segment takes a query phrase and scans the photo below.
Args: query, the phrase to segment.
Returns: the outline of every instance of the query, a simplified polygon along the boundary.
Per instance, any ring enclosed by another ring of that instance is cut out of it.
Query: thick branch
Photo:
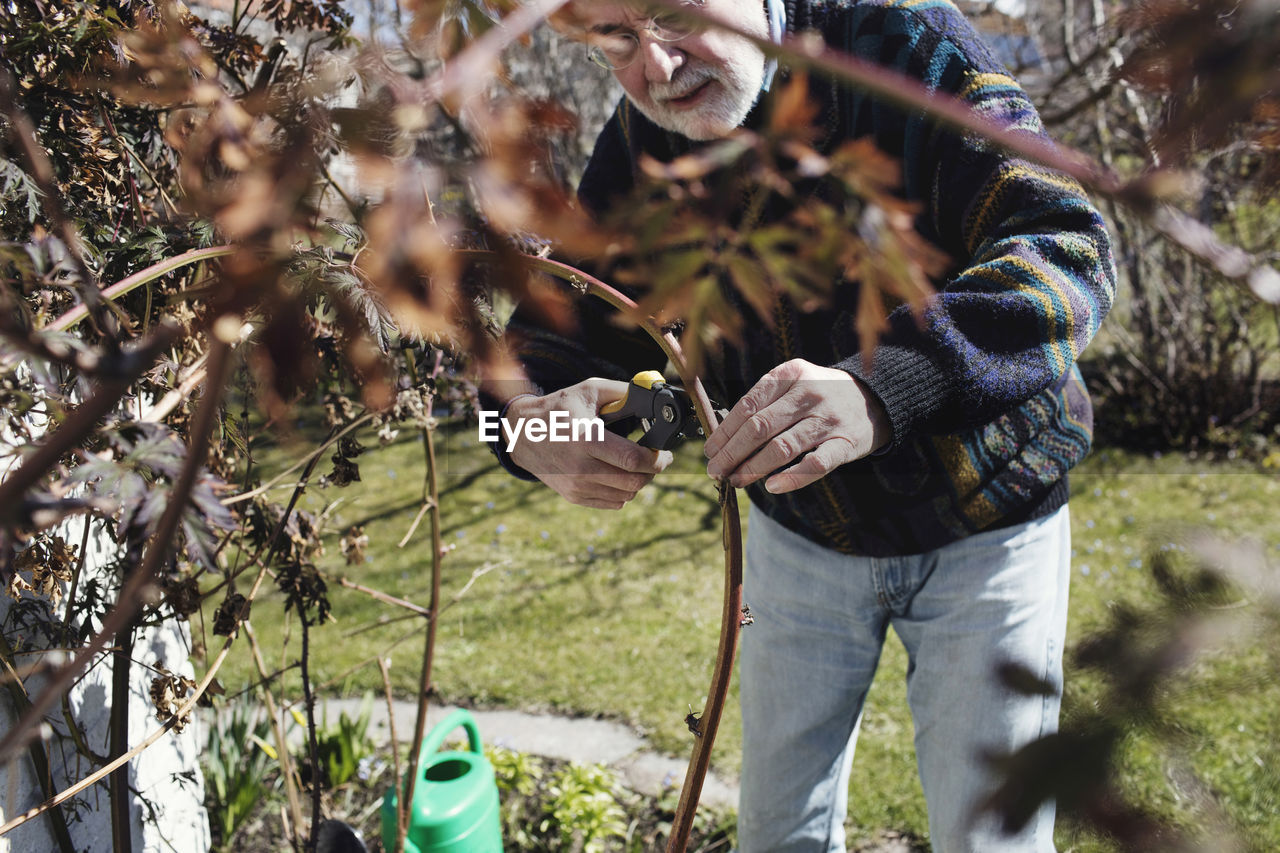
[[[742,557],[741,532],[736,493],[726,479],[719,483],[723,530],[722,543],[725,554],[725,579],[720,637],[712,678],[678,805],[673,818],[667,848],[668,853],[684,852],[690,837],[715,738],[727,698],[742,622]],[[530,267],[570,283],[580,290],[602,299],[637,322],[659,345],[671,361],[692,398],[705,435],[710,436],[718,425],[718,418],[699,377],[691,372],[678,343],[671,334],[663,331],[651,318],[639,316],[637,304],[624,294],[597,279],[563,263],[547,259],[525,256]],[[477,251],[463,254],[478,256],[490,254]]]

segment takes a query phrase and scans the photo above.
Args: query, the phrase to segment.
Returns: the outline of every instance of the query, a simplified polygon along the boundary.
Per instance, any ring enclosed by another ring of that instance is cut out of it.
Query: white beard
[[[638,109],[655,124],[695,140],[706,140],[724,137],[741,125],[759,97],[764,75],[764,56],[755,46],[743,41],[742,49],[732,62],[720,67],[699,63],[682,66],[670,82],[651,85],[648,90],[650,104],[644,105],[633,102]],[[714,81],[702,102],[694,107],[683,109],[666,104],[670,97],[686,95],[707,81]]]

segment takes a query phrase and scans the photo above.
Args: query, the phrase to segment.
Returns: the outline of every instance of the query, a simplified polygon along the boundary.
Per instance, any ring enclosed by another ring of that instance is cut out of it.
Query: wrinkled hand
[[[509,454],[514,463],[532,474],[571,503],[594,508],[620,509],[673,461],[672,452],[651,450],[606,430],[602,442],[580,437],[577,441],[533,443],[519,440]],[[597,417],[601,407],[626,396],[628,385],[624,382],[592,378],[551,394],[518,398],[508,407],[506,418],[514,424],[516,418],[534,418],[549,422],[549,412],[565,411],[571,419]]]
[[[774,368],[754,385],[707,440],[708,473],[715,479],[728,478],[734,487],[744,487],[804,455],[799,462],[767,479],[764,488],[773,493],[790,492],[817,481],[840,465],[859,459],[887,443],[891,437],[887,416],[877,398],[849,373],[795,358]]]

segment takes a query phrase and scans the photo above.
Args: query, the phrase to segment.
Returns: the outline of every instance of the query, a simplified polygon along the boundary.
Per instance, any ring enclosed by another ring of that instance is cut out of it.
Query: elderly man
[[[822,151],[865,136],[903,163],[903,196],[922,205],[916,227],[954,260],[921,322],[899,307],[868,365],[851,322],[859,301],[857,281],[838,282],[833,305],[808,313],[781,297],[767,323],[748,314],[743,341],[719,348],[709,384],[733,411],[706,444],[708,474],[746,489],[750,498],[745,589],[756,623],[744,632],[740,665],[744,740],[739,830],[742,851],[843,850],[849,773],[863,705],[890,625],[909,653],[908,694],[933,847],[937,851],[1052,851],[1052,804],[1012,835],[980,807],[998,783],[989,756],[1013,751],[1057,727],[1069,564],[1068,471],[1089,450],[1092,414],[1074,362],[1110,307],[1115,276],[1104,224],[1077,185],[851,88],[814,80]],[[627,95],[599,137],[578,193],[586,208],[602,213],[634,184],[641,153],[666,161],[743,126],[757,126],[775,68],[751,42],[720,29],[690,27],[686,19],[632,4],[578,1],[592,59],[611,69]],[[815,30],[830,46],[875,62],[964,100],[988,117],[1033,135],[1042,132],[1032,105],[952,5],[940,0],[705,0],[702,10],[765,38]],[[504,401],[507,418],[589,417],[623,393],[619,380],[663,362],[658,351],[610,326],[598,306],[584,305],[577,337],[560,337],[517,318],[523,362],[535,391]],[[619,509],[672,460],[609,433],[602,440],[495,448],[504,467],[581,505]],[[1021,664],[1054,688],[1049,695],[1023,695],[1005,686],[994,672],[1006,660]]]

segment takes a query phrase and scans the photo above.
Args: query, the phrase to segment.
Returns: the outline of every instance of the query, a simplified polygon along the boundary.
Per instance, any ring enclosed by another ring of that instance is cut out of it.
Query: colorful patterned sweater
[[[887,451],[843,466],[811,486],[787,495],[770,495],[759,483],[747,489],[752,502],[784,526],[839,552],[877,556],[923,553],[976,532],[1043,516],[1066,503],[1068,470],[1084,457],[1090,446],[1093,413],[1074,361],[1098,328],[1112,301],[1115,274],[1103,219],[1074,182],[851,89],[816,80],[810,83],[828,133],[824,146],[868,136],[903,164],[903,195],[924,205],[916,226],[926,238],[958,260],[920,326],[905,306],[894,311],[869,369],[865,368],[852,321],[857,282],[841,282],[832,307],[806,314],[782,300],[773,325],[749,321],[742,346],[726,346],[707,385],[719,402],[730,406],[773,366],[795,357],[845,370],[865,382],[885,406],[894,434]],[[954,6],[944,0],[787,0],[789,32],[816,30],[834,47],[922,80],[933,90],[955,94],[987,117],[1032,135],[1044,133],[1032,104]],[[531,380],[548,391],[591,375],[624,379],[665,360],[648,342],[622,334],[595,300],[584,301],[581,336],[570,341],[515,320],[526,337],[520,354]],[[624,99],[600,136],[578,192],[585,206],[598,212],[633,185],[639,153],[669,160],[694,144],[649,122]]]

